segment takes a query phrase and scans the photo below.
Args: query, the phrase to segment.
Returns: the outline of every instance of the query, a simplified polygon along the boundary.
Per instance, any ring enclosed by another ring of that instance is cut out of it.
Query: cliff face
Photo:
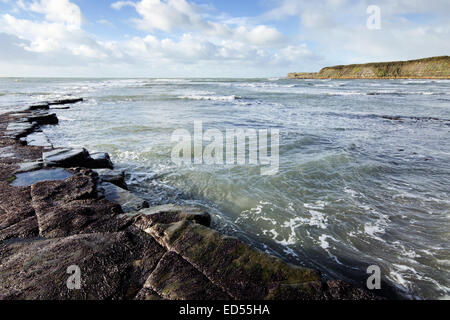
[[[329,67],[325,67],[317,73],[288,73],[288,79],[354,79],[373,79],[418,78],[450,79],[450,56],[441,56],[422,59],[406,61],[374,63],[345,65]]]

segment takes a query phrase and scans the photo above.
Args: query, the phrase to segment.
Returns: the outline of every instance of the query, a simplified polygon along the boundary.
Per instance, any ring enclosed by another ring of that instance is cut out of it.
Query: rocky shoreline
[[[0,115],[0,299],[27,300],[94,300],[103,299],[126,300],[265,300],[338,300],[342,299],[363,300],[380,299],[371,293],[338,280],[325,281],[318,271],[291,265],[257,250],[235,238],[221,234],[210,228],[211,216],[201,208],[171,205],[149,208],[149,204],[127,190],[124,172],[115,169],[107,153],[89,153],[86,149],[54,148],[39,128],[43,125],[57,125],[58,117],[50,111],[54,108],[67,108],[68,104],[83,102],[83,99],[68,99],[29,106],[20,110]],[[81,289],[73,290],[67,288],[67,267],[77,265],[81,272]]]

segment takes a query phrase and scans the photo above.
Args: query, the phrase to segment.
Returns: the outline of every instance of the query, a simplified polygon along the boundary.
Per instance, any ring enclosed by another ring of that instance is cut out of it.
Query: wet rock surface
[[[121,222],[115,217],[122,212],[121,208],[116,204],[98,198],[97,192],[96,177],[94,173],[89,171],[82,171],[63,181],[49,181],[36,183],[31,187],[32,205],[35,211],[39,226],[39,232],[41,236],[50,237],[59,237],[82,233],[103,232],[116,230],[120,228]]]
[[[35,104],[28,107],[28,110],[32,111],[37,110],[49,110],[49,104],[47,103],[38,103],[40,104]]]
[[[53,125],[58,124],[59,121],[55,113],[50,114],[46,113],[34,113],[27,117],[27,121],[31,123],[36,123],[40,125]]]
[[[289,265],[274,257],[269,256],[252,248],[235,238],[225,236],[211,229],[187,220],[182,220],[176,223],[166,224],[158,224],[144,230],[150,234],[169,251],[173,251],[182,257],[234,299],[243,300],[241,299],[262,300],[270,298],[277,299],[283,299],[282,290],[275,295],[271,291],[279,285],[286,285],[290,290],[304,291],[301,285],[310,284],[321,288],[321,275],[316,271]]]
[[[87,168],[91,168],[96,169],[98,168],[113,169],[113,164],[108,153],[101,152],[98,152],[94,153],[90,153],[88,158],[84,166]]]
[[[49,167],[63,167],[67,168],[74,167],[80,167],[96,169],[101,169],[103,168],[112,169],[113,165],[108,154],[106,153],[99,152],[91,154],[84,148],[61,148],[48,151],[43,153],[43,160],[45,165]]]
[[[51,167],[74,167],[78,165],[82,164],[86,162],[89,156],[89,154],[87,150],[83,148],[77,149],[61,148],[63,149],[57,149],[43,153],[43,160],[46,166]]]
[[[23,173],[37,170],[42,169],[44,164],[43,163],[42,161],[36,161],[32,162],[27,162],[19,163],[19,169],[14,172],[16,173]]]
[[[111,183],[105,182],[99,183],[99,190],[102,196],[107,200],[117,204],[121,206],[125,212],[136,212],[144,208],[148,208],[149,206],[148,202],[142,199],[130,192],[115,185]]]
[[[163,224],[168,224],[184,220],[189,220],[195,222],[204,226],[209,227],[211,223],[211,216],[205,211],[197,207],[185,206],[181,206],[169,204],[170,205],[166,205],[158,206],[146,209],[140,210],[135,223],[141,228],[145,230],[146,229],[153,226],[158,223]]]
[[[36,123],[18,122],[13,123],[9,124],[6,130],[6,136],[13,139],[19,139],[19,138],[27,136],[29,133],[33,132],[37,125]]]
[[[219,287],[215,285],[203,274],[183,258],[173,251],[168,251],[162,258],[155,269],[148,278],[144,285],[144,289],[149,289],[165,299],[170,300],[209,300],[214,299],[227,300],[231,300],[231,297]]]
[[[82,98],[70,98],[66,99],[63,99],[50,102],[48,102],[49,107],[50,106],[59,105],[74,104],[79,102],[83,102],[85,100]]]
[[[300,300],[323,299],[376,299],[370,293],[339,281],[324,282],[319,272],[288,264],[277,258],[265,254],[232,237],[225,236],[210,228],[211,218],[202,208],[171,205],[148,208],[148,203],[127,191],[123,172],[109,169],[94,171],[88,168],[95,162],[96,166],[113,167],[108,155],[95,153],[91,155],[84,149],[59,149],[48,151],[42,146],[24,145],[19,139],[39,129],[38,118],[30,121],[29,107],[21,113],[0,115],[0,253],[0,299],[55,299],[59,300],[78,299],[127,299],[148,300],[169,299],[214,300],[245,299],[283,299]],[[70,275],[66,272],[70,266],[78,266],[81,277],[80,289],[70,290],[66,284]],[[78,98],[30,107],[44,110],[50,105],[81,102]],[[69,177],[52,174],[52,169],[67,172]]]
[[[113,184],[123,189],[128,190],[128,187],[125,181],[125,172],[120,170],[104,169],[96,169],[98,170],[93,170],[99,175],[99,179],[103,182],[108,182]]]
[[[25,140],[27,145],[30,146],[40,146],[48,149],[52,149],[54,147],[53,146],[46,135],[42,132],[34,132],[26,137]]]
[[[2,257],[1,270],[0,299],[43,299],[47,300],[86,299],[92,300],[105,299],[122,299],[133,298],[145,282],[147,277],[155,267],[164,251],[153,239],[127,231],[102,234],[85,234],[53,239],[31,239],[31,241],[0,245],[0,256]],[[67,268],[73,265],[79,266],[81,273],[81,284],[79,290],[69,290],[67,286]]]

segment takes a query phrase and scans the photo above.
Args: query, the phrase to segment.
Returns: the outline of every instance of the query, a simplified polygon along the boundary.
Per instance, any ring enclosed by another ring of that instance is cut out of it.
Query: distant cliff
[[[389,62],[375,63],[344,65],[323,68],[319,73],[289,73],[287,77],[291,79],[376,79],[414,78],[425,78],[450,79],[450,56],[435,57],[406,61]]]

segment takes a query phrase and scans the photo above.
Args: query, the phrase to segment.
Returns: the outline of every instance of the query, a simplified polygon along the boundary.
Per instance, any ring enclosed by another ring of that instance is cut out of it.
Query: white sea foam
[[[322,209],[329,203],[322,201],[319,200],[314,203],[310,204],[311,203],[304,203],[304,207],[310,209],[316,209],[314,210]]]
[[[418,253],[411,249],[407,249],[400,241],[394,241],[392,244],[398,249],[400,250],[402,256],[410,258],[419,258],[421,257]]]
[[[191,95],[180,96],[177,98],[181,99],[192,100],[198,100],[217,101],[234,101],[240,99],[241,99],[241,97],[234,95],[225,96],[215,95],[199,95],[193,94]]]
[[[327,228],[328,218],[321,212],[313,210],[309,210],[310,215],[311,213],[311,218],[309,221],[309,225],[312,226],[316,226],[322,229],[326,229]]]
[[[329,247],[330,246],[328,240],[327,242],[327,238],[328,238],[330,237],[324,234],[319,237],[320,242],[320,246],[324,249],[328,249]]]
[[[153,83],[160,83],[177,84],[187,84],[192,82],[192,80],[188,79],[172,78],[174,79],[168,78],[166,79],[162,78],[160,79],[152,79],[148,80],[148,82]]]
[[[358,196],[359,195],[358,192],[354,191],[354,190],[347,187],[345,187],[344,190],[344,192],[348,194],[352,197],[354,198]]]
[[[274,88],[294,88],[298,86],[295,84],[283,84],[273,83],[261,82],[257,82],[255,83],[241,83],[235,84],[236,87],[245,88],[263,88],[267,89]]]

